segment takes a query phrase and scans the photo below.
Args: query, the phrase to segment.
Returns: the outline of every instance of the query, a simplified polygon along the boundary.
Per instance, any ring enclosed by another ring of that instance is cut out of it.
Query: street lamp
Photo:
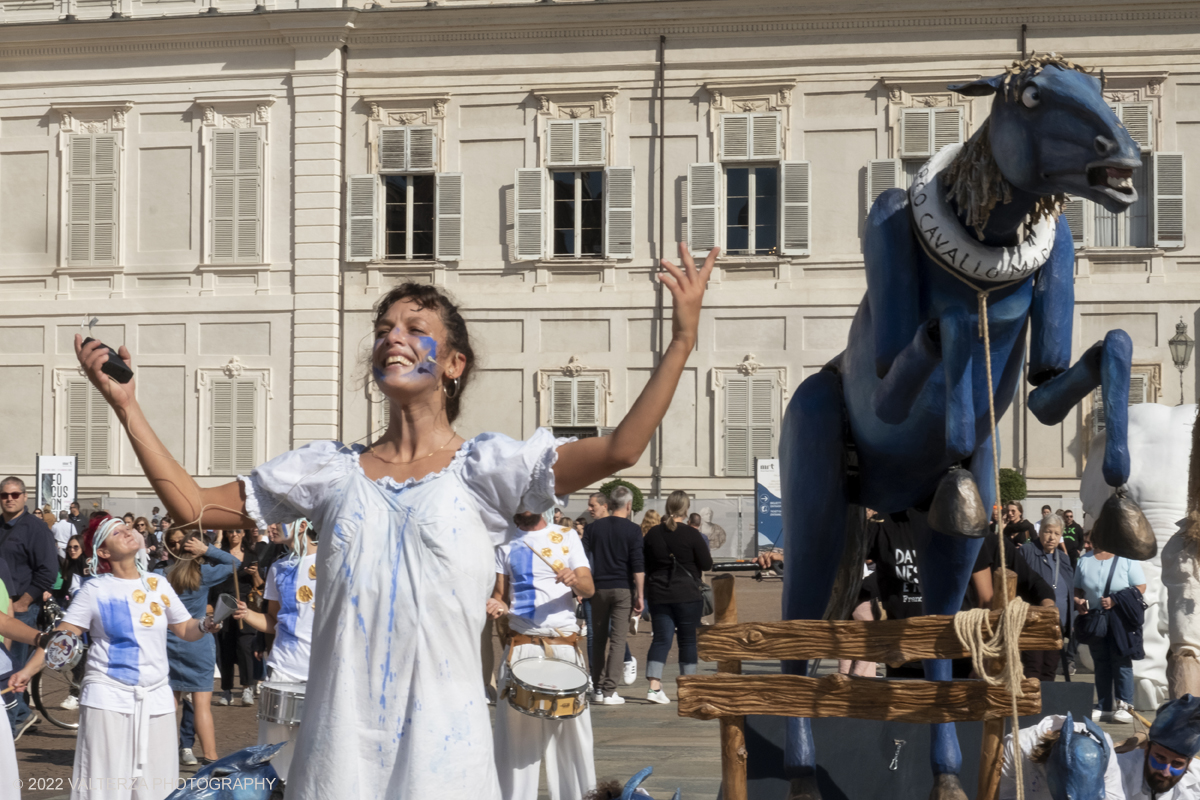
[[[1173,362],[1180,374],[1181,399],[1180,406],[1184,401],[1184,391],[1183,374],[1189,363],[1195,343],[1187,334],[1187,325],[1181,318],[1176,327],[1176,335],[1169,340],[1168,344]]]

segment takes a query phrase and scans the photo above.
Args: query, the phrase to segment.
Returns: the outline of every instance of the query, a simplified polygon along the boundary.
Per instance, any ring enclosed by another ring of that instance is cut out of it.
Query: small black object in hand
[[[131,368],[125,363],[116,350],[106,345],[100,345],[107,350],[109,355],[107,362],[102,365],[102,371],[119,383],[126,384],[132,379],[134,374]],[[91,337],[86,337],[81,344],[85,345],[96,340]]]

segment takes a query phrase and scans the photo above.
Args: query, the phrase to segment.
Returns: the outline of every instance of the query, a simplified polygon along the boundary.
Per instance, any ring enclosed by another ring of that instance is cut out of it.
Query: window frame
[[[230,380],[251,380],[255,382],[253,460],[256,465],[264,461],[268,452],[270,426],[273,421],[270,415],[271,401],[273,397],[271,368],[246,367],[235,355],[222,367],[204,367],[196,370],[197,414],[196,418],[197,432],[196,474],[205,476],[222,474],[212,472],[213,426],[213,387],[216,382]]]
[[[722,163],[722,214],[724,218],[722,228],[722,255],[727,255],[732,258],[771,258],[781,256],[783,198],[781,193],[782,161],[774,162],[740,162]],[[755,253],[755,247],[757,212],[754,192],[756,187],[756,170],[763,167],[775,170],[776,192],[775,234],[776,240],[773,253]],[[730,169],[748,169],[747,187],[748,215],[747,223],[748,235],[746,252],[735,252],[728,246],[730,225],[728,221],[729,198],[728,187],[728,173]]]
[[[578,435],[578,430],[605,429],[609,421],[608,407],[612,400],[611,375],[609,370],[578,367],[578,359],[573,356],[567,368],[539,371],[538,384],[538,408],[539,426],[565,431],[571,429],[569,435]],[[594,381],[595,391],[595,423],[580,425],[576,417],[578,409],[576,394],[580,380]],[[568,382],[573,386],[571,425],[559,424],[554,415],[555,385]]]
[[[90,469],[91,446],[89,442],[85,453],[70,452],[69,442],[70,414],[70,395],[76,386],[82,387],[84,391],[99,392],[85,377],[80,376],[77,369],[56,369],[54,373],[54,391],[56,426],[54,453],[58,454],[78,456],[78,471],[80,476],[111,475],[119,474],[119,426],[116,422],[113,412],[102,398],[99,402],[107,419],[106,437],[108,450],[106,467],[101,470]]]
[[[757,362],[753,354],[748,354],[740,366],[727,368],[714,368],[711,373],[710,388],[713,397],[712,460],[714,476],[735,478],[753,477],[754,457],[777,457],[779,448],[784,410],[788,400],[788,367],[764,367]],[[730,379],[765,379],[770,380],[772,393],[771,455],[755,454],[750,447],[746,474],[733,474],[727,468],[727,455],[728,435],[725,390]]]
[[[584,167],[564,168],[552,168],[548,168],[550,190],[547,199],[551,206],[550,223],[550,250],[549,257],[553,259],[580,258],[605,258],[605,236],[608,228],[606,216],[607,200],[604,170]],[[557,227],[554,223],[556,217],[554,205],[560,202],[554,195],[555,184],[554,173],[565,173],[572,172],[574,176],[573,184],[574,192],[574,217],[573,224],[574,254],[562,254],[554,252]],[[599,173],[601,182],[600,246],[600,253],[582,253],[583,181],[582,174],[592,172]]]
[[[381,215],[382,252],[379,257],[381,261],[395,262],[402,261],[428,262],[437,260],[437,246],[438,224],[437,202],[438,196],[437,173],[422,172],[412,173],[383,172],[378,174],[379,185],[377,192],[384,211]],[[432,210],[431,251],[428,257],[413,255],[413,214],[414,178],[428,178],[432,183],[432,198],[430,205]],[[387,179],[393,177],[402,177],[406,179],[405,220],[405,255],[393,255],[388,252],[389,231],[388,224],[388,192]]]

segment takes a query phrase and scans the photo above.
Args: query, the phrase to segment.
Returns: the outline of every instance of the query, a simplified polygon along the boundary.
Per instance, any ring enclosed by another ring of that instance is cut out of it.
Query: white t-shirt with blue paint
[[[311,654],[316,578],[316,553],[306,555],[298,562],[277,561],[271,566],[264,590],[264,599],[279,602],[274,643],[265,665],[272,670],[272,677],[297,682],[307,682]]]
[[[62,621],[88,631],[90,644],[87,656],[87,671],[98,671],[114,681],[130,686],[161,686],[146,697],[150,715],[174,714],[175,706],[172,691],[164,681],[168,675],[167,639],[168,625],[188,621],[191,617],[168,581],[163,576],[149,575],[145,584],[139,579],[120,579],[110,573],[85,582],[66,610]],[[102,683],[89,682],[84,686],[80,701],[83,706],[131,714],[135,711],[134,694]]]
[[[532,548],[558,568],[567,567],[572,570],[589,565],[578,535],[572,528],[551,525],[539,530],[513,533],[517,538],[496,549],[496,571],[509,577],[512,595],[510,626],[516,633],[550,636],[578,631],[572,589],[556,581],[556,572],[533,552]]]

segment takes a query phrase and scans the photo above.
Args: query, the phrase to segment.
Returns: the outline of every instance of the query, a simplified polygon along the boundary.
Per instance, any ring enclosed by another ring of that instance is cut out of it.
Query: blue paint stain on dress
[[[280,608],[277,616],[276,627],[276,635],[285,635],[295,639],[299,612],[296,599],[296,583],[299,571],[299,561],[294,564],[288,564],[280,563],[277,568],[276,581],[280,596]]]
[[[105,633],[109,640],[109,663],[107,669],[108,676],[124,684],[133,686],[138,684],[140,675],[139,662],[140,649],[136,637],[133,625],[132,613],[126,598],[106,598],[99,601],[99,612]]]

